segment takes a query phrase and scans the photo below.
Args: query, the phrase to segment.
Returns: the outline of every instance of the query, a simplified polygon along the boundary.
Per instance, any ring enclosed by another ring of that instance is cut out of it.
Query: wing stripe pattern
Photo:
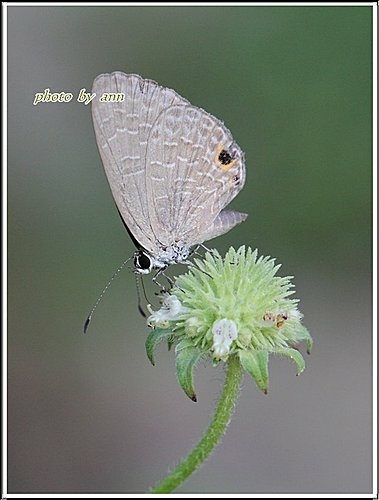
[[[158,252],[157,239],[150,222],[147,205],[145,159],[148,136],[155,120],[162,110],[174,104],[187,105],[187,101],[172,90],[160,86],[151,80],[144,80],[137,75],[129,75],[119,72],[100,75],[94,81],[92,92],[96,92],[96,96],[92,103],[92,110],[94,126],[99,150],[110,187],[117,206],[125,223],[141,246],[153,253]],[[121,102],[100,102],[99,98],[106,92],[111,93],[125,93],[125,100]]]
[[[235,143],[229,131],[221,122],[202,110],[193,106],[184,106],[176,105],[165,109],[157,118],[149,136],[146,155],[146,184],[149,202],[148,206],[150,219],[154,232],[160,235],[160,241],[163,246],[170,246],[179,241],[192,245],[200,242],[200,236],[206,233],[222,210],[238,193],[242,189],[245,179],[245,170],[243,153]],[[224,148],[230,150],[233,157],[233,166],[228,170],[217,164],[217,152]]]

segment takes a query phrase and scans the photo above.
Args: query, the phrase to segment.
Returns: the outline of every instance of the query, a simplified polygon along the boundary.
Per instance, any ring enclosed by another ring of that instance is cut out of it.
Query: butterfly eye
[[[235,156],[234,152],[231,152],[225,149],[224,148],[223,146],[219,146],[218,150],[217,151],[215,160],[217,165],[224,170],[228,170],[233,167],[233,165],[237,162],[237,158]]]
[[[150,257],[142,250],[135,252],[134,259],[134,263],[135,269],[138,273],[145,274],[149,273],[150,272],[152,267],[152,263]]]

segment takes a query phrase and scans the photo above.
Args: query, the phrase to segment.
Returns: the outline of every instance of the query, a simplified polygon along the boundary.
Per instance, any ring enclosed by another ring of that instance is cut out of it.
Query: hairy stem
[[[196,471],[213,450],[226,430],[231,418],[239,391],[242,378],[243,370],[238,357],[236,356],[231,356],[228,361],[228,367],[223,389],[213,418],[209,426],[200,441],[185,459],[181,461],[174,471],[170,473],[156,486],[149,491],[152,493],[167,493],[171,492],[187,479],[192,473]]]

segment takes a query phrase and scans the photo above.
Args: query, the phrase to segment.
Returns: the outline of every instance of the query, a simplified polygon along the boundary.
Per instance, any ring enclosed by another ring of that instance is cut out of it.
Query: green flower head
[[[179,276],[170,292],[162,295],[162,307],[155,312],[150,308],[151,315],[148,319],[148,325],[152,330],[147,339],[146,346],[149,359],[154,364],[153,352],[157,343],[166,338],[170,347],[175,344],[177,374],[180,385],[191,399],[197,401],[193,386],[193,369],[200,358],[210,358],[214,365],[227,361],[230,356],[238,356],[243,367],[254,379],[259,388],[268,393],[268,357],[270,353],[288,356],[297,364],[297,375],[304,370],[305,362],[298,349],[299,343],[305,339],[309,353],[313,342],[311,336],[301,322],[302,316],[297,307],[299,301],[290,297],[294,292],[290,277],[277,277],[276,273],[280,267],[269,257],[258,257],[258,252],[242,246],[237,251],[231,247],[223,259],[215,249],[206,253],[204,260],[195,259],[193,265],[186,274]]]

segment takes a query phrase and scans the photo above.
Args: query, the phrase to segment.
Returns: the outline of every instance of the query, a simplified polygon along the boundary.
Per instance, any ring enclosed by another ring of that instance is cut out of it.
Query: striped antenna
[[[91,320],[94,312],[98,305],[102,299],[105,293],[110,286],[113,281],[125,266],[131,259],[133,257],[130,257],[122,263],[120,267],[115,271],[111,278],[103,289],[86,319],[85,324],[84,322],[83,332],[86,333],[88,329]]]

